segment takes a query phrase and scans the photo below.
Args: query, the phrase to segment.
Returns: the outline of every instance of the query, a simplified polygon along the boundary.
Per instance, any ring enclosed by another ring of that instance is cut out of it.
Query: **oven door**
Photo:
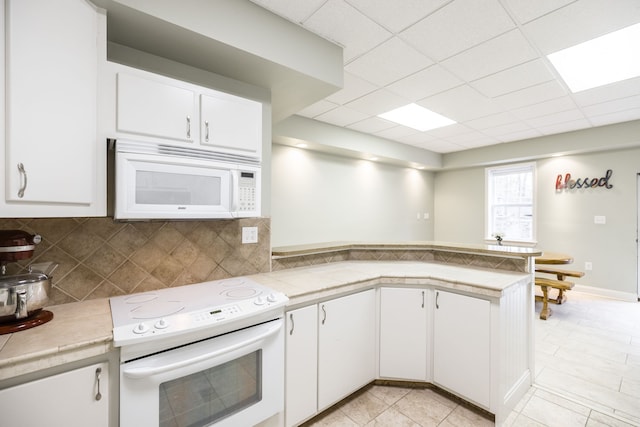
[[[190,426],[196,427],[213,425],[218,426],[252,426],[282,411],[284,407],[284,343],[283,320],[280,318],[272,321],[122,364],[120,376],[120,427]]]

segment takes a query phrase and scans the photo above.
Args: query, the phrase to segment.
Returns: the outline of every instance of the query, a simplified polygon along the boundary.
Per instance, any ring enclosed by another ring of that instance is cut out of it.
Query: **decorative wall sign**
[[[558,175],[556,181],[556,191],[560,191],[564,189],[587,188],[603,187],[610,189],[614,186],[608,182],[612,175],[612,170],[608,169],[605,174],[605,175],[599,178],[584,178],[572,179],[570,172],[564,175],[564,180],[561,174]]]

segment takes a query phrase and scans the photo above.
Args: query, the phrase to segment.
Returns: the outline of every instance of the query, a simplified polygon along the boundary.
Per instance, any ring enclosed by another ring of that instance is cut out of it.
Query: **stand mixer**
[[[52,263],[47,272],[35,272],[30,268],[28,273],[12,275],[7,274],[7,263],[14,262],[32,258],[35,246],[42,241],[41,236],[36,234],[33,235],[20,230],[0,230],[0,335],[21,331],[46,323],[53,318],[53,313],[42,308],[48,303],[51,283],[50,274],[58,265]]]

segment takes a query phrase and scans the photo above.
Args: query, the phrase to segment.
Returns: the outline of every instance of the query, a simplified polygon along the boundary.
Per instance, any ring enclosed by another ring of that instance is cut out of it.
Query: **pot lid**
[[[7,288],[20,285],[40,282],[46,280],[48,280],[48,276],[43,273],[27,273],[23,274],[7,276],[0,276],[0,289]]]

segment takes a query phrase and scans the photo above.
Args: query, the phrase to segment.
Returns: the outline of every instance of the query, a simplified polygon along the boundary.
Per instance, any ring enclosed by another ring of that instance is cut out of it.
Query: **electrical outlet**
[[[258,227],[242,227],[242,244],[255,243],[259,242],[258,241]]]
[[[591,271],[592,269],[592,262],[587,262],[589,261],[585,262],[584,270],[585,269],[587,271]]]

